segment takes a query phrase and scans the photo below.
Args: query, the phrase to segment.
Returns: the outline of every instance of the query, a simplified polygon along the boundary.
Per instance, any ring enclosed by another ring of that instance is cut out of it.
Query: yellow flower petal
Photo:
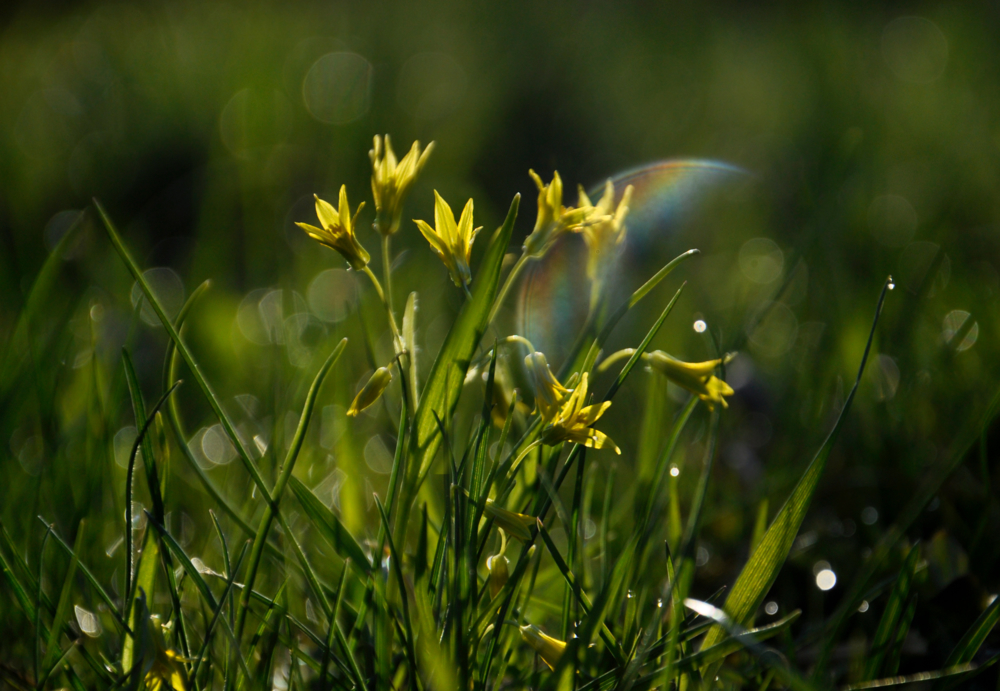
[[[544,662],[553,670],[565,651],[567,643],[549,636],[538,627],[534,625],[523,625],[519,629],[522,639],[537,652]]]
[[[359,205],[352,219],[347,198],[346,185],[342,185],[339,194],[339,209],[335,209],[332,205],[315,195],[315,207],[321,228],[304,223],[296,224],[318,242],[340,253],[355,270],[363,270],[370,260],[370,256],[357,240],[354,232],[357,215],[364,206],[364,201]]]
[[[471,284],[471,271],[469,267],[472,245],[480,228],[473,228],[473,200],[469,199],[464,208],[459,222],[456,223],[452,209],[435,189],[435,228],[431,228],[427,223],[421,220],[414,221],[435,252],[447,268],[454,283],[460,287]]]
[[[410,188],[421,170],[426,163],[434,146],[432,141],[421,154],[419,142],[414,142],[407,154],[398,163],[392,148],[389,136],[383,138],[375,135],[373,148],[369,153],[373,169],[371,183],[376,209],[376,228],[383,234],[392,234],[398,231],[400,225],[403,202]]]
[[[719,366],[732,359],[733,355],[729,355],[725,358],[697,363],[686,363],[673,357],[662,351],[654,351],[643,356],[652,367],[666,376],[676,384],[698,396],[710,410],[714,410],[715,404],[721,404],[724,408],[729,406],[724,397],[734,395],[734,391],[727,383],[715,376],[714,372]]]

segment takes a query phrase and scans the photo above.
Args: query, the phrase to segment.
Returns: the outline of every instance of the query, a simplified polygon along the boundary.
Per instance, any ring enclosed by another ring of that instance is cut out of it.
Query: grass
[[[274,404],[271,440],[254,434],[216,389],[221,376],[200,363],[187,339],[209,283],[202,284],[172,316],[101,204],[79,216],[60,243],[70,243],[87,216],[98,221],[144,298],[135,301],[129,337],[113,372],[96,356],[86,366],[84,412],[72,440],[87,456],[47,484],[37,482],[34,502],[14,514],[29,518],[55,483],[70,483],[93,502],[74,525],[46,521],[40,538],[32,520],[20,520],[17,533],[2,524],[3,625],[9,635],[22,634],[0,671],[10,688],[268,688],[386,691],[390,689],[585,689],[590,691],[717,688],[861,689],[914,683],[969,684],[998,659],[987,642],[1000,614],[997,599],[971,620],[941,666],[900,676],[906,643],[921,604],[916,594],[928,571],[923,546],[905,541],[915,520],[974,449],[982,444],[1000,405],[999,391],[978,419],[968,418],[951,447],[869,553],[833,612],[804,623],[799,609],[771,619],[763,605],[789,561],[838,440],[847,425],[879,332],[882,309],[894,299],[892,278],[870,289],[876,313],[856,358],[857,374],[826,436],[774,517],[761,502],[745,560],[727,588],[709,594],[699,580],[699,558],[728,412],[719,400],[689,394],[671,415],[664,413],[667,382],[650,375],[639,447],[646,486],[624,493],[635,472],[629,457],[619,467],[586,429],[601,416],[588,417],[581,437],[553,436],[565,423],[523,403],[547,395],[543,378],[529,391],[504,389],[524,354],[524,338],[504,334],[496,317],[524,260],[506,261],[520,207],[518,194],[499,229],[484,239],[471,290],[467,289],[425,376],[418,369],[417,293],[410,293],[396,331],[388,240],[383,243],[383,280],[368,272],[380,301],[363,319],[384,319],[393,336],[394,381],[371,410],[394,433],[388,476],[379,487],[351,485],[338,501],[371,505],[367,511],[349,511],[317,494],[317,410],[332,385],[353,380],[345,354],[363,347],[374,364],[376,344],[329,336],[317,350],[312,376],[284,382],[277,396],[298,410],[282,428]],[[600,380],[603,350],[640,303],[658,311],[600,396],[584,403],[607,407],[640,389],[630,383],[662,329],[677,328],[671,316],[686,286],[672,275],[697,261],[694,249],[674,258],[619,304],[608,293],[581,326],[557,379],[572,388]],[[56,412],[66,391],[47,389],[46,364],[58,356],[58,332],[42,332],[62,244],[42,268],[5,347],[0,390],[9,411],[25,386],[37,386],[36,401]],[[183,424],[189,412],[177,401],[182,379],[192,381],[240,464],[222,480],[202,465]],[[844,665],[845,630],[852,615],[871,601],[882,611],[873,635]],[[126,410],[136,426],[124,476],[115,467],[111,425]],[[162,363],[137,365],[139,330],[162,341]],[[339,465],[357,469],[362,452],[348,434],[337,450]],[[163,331],[140,326],[147,303]],[[121,540],[104,557],[95,533]],[[199,510],[195,538],[182,517]],[[725,360],[719,359],[709,376],[725,377]],[[680,468],[698,480],[679,485]],[[565,396],[555,406],[569,416]]]

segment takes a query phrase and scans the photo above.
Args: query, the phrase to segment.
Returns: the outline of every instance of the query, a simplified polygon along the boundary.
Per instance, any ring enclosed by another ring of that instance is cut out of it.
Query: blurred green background
[[[526,171],[563,175],[571,204],[577,183],[590,187],[625,169],[670,157],[730,162],[747,173],[685,195],[691,209],[633,234],[637,248],[623,259],[624,282],[645,278],[678,252],[697,246],[703,253],[679,272],[689,287],[654,345],[690,361],[708,359],[720,348],[740,347],[729,377],[738,394],[726,415],[699,558],[702,596],[731,581],[743,563],[758,504],[769,498],[772,516],[829,430],[854,377],[883,279],[895,276],[861,392],[785,571],[770,597],[781,611],[802,606],[814,620],[836,605],[839,590],[817,590],[813,574],[826,567],[846,581],[930,469],[944,462],[959,428],[980,416],[1000,374],[997,303],[1000,286],[1000,13],[995,3],[774,4],[756,9],[737,3],[503,3],[142,3],[9,6],[0,13],[0,333],[11,334],[36,273],[80,210],[99,198],[162,295],[175,308],[206,278],[214,282],[191,318],[187,336],[210,379],[262,447],[284,440],[290,414],[332,343],[346,334],[352,341],[325,390],[300,471],[327,495],[358,535],[371,535],[378,522],[367,495],[385,487],[394,427],[383,411],[349,422],[342,416],[359,384],[392,351],[375,298],[336,255],[310,242],[293,221],[313,222],[312,193],[332,200],[343,182],[353,204],[368,199],[359,237],[375,255],[367,153],[374,133],[390,132],[400,155],[415,138],[438,146],[408,201],[408,217],[431,219],[434,188],[457,208],[473,196],[478,224],[495,229],[515,192],[523,196],[514,252],[534,221],[535,189]],[[122,510],[123,461],[136,430],[122,385],[120,348],[131,347],[150,402],[158,393],[166,337],[148,313],[135,320],[133,283],[90,212],[81,235],[63,254],[58,286],[31,327],[32,347],[13,355],[0,415],[0,515],[19,545],[36,560],[43,516],[70,538],[80,517],[94,516],[93,549],[114,553]],[[998,584],[995,438],[950,478],[907,536],[927,542],[930,568],[911,650],[945,654]],[[463,299],[411,223],[394,238],[396,307],[412,289],[420,292],[419,341],[428,367]],[[599,489],[612,461],[624,497],[642,472],[636,451],[649,374],[639,373],[619,396],[603,427],[624,450],[620,459],[596,453],[591,468]],[[239,501],[250,501],[250,481],[231,455],[200,394],[189,384],[178,392],[190,432],[213,478]],[[206,501],[180,460],[169,479],[174,525],[195,552],[210,539]],[[674,288],[664,288],[616,334],[614,347],[635,346]],[[682,456],[698,460],[702,433],[694,435]],[[113,580],[117,558],[90,565]],[[504,319],[508,333],[518,324],[514,298]],[[553,317],[571,308],[560,298],[551,298]],[[14,611],[13,599],[0,594],[0,613]],[[681,472],[682,498],[695,476]],[[668,399],[663,427],[679,406]],[[27,623],[1,615],[14,632]],[[537,268],[563,281],[556,265]]]

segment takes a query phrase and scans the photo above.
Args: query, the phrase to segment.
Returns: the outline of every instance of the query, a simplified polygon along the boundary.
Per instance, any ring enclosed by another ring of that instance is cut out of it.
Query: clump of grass
[[[124,484],[114,487],[124,518],[96,506],[86,525],[123,538],[115,570],[91,568],[94,551],[80,520],[72,546],[47,522],[32,566],[5,526],[0,531],[0,564],[6,585],[34,632],[24,659],[3,664],[4,680],[14,688],[282,688],[350,690],[552,688],[590,691],[713,688],[828,688],[834,681],[865,689],[891,683],[916,607],[912,584],[920,577],[920,546],[910,548],[900,570],[873,584],[915,518],[988,427],[1000,404],[996,396],[983,417],[959,433],[948,461],[933,473],[871,554],[831,617],[802,627],[798,610],[759,625],[763,602],[788,557],[857,392],[892,280],[883,283],[855,379],[832,429],[771,521],[764,505],[746,564],[727,592],[696,600],[696,557],[728,395],[726,356],[691,364],[648,349],[682,295],[683,283],[666,300],[660,286],[698,253],[694,249],[673,259],[619,305],[601,287],[625,230],[629,189],[618,198],[610,184],[596,206],[582,193],[578,207],[564,207],[558,173],[548,185],[535,175],[539,192],[536,224],[509,272],[504,264],[521,204],[518,195],[472,271],[473,203],[469,199],[457,221],[448,202],[436,194],[435,223],[418,225],[464,299],[426,375],[418,370],[415,292],[399,314],[393,304],[391,239],[400,229],[403,200],[432,147],[396,161],[388,140],[375,139],[373,184],[383,264],[381,280],[372,270],[343,186],[337,208],[317,198],[318,225],[300,225],[369,280],[391,337],[393,357],[379,366],[350,406],[352,416],[376,405],[397,430],[388,484],[372,497],[375,518],[363,539],[297,473],[324,384],[352,343],[336,341],[301,396],[298,417],[279,459],[277,444],[255,448],[232,417],[183,336],[187,319],[208,287],[203,284],[171,318],[100,203],[94,208],[114,247],[165,331],[167,342],[159,387],[145,392],[128,347],[122,352],[123,394],[103,403],[129,406],[138,432],[130,451]],[[522,334],[503,334],[496,315],[527,262],[544,256],[561,235],[584,233],[589,253],[590,311],[558,375]],[[642,433],[654,463],[650,481],[627,507],[614,499],[632,479],[627,463],[614,464],[618,445],[596,427],[642,359],[691,394],[675,414]],[[206,400],[253,487],[245,502],[204,472],[189,442],[176,396],[181,374]],[[206,496],[217,572],[186,547],[171,518],[180,470]],[[976,657],[1000,615],[996,600],[971,625],[942,668],[892,680],[966,682],[997,659]],[[848,616],[882,589],[889,593],[862,669],[851,672],[831,664]],[[45,266],[9,345],[1,383],[6,395],[55,269]],[[659,300],[663,310],[634,347],[601,359],[610,335],[633,306]],[[697,424],[704,435],[703,456],[687,465],[699,476],[689,496],[679,496],[674,452]],[[514,391],[503,385],[523,359],[532,387]],[[97,449],[109,442],[102,419],[88,427],[89,442]],[[598,540],[584,540],[587,524],[596,524]],[[96,601],[96,615],[74,602]]]

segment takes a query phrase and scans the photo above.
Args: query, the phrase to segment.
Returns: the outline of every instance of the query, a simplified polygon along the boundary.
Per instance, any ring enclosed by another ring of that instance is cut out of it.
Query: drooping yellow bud
[[[544,662],[553,670],[566,649],[567,643],[549,636],[538,627],[534,625],[523,625],[519,629],[522,639],[537,652]]]
[[[509,578],[509,563],[506,557],[501,554],[488,557],[486,561],[486,565],[489,572],[488,582],[488,586],[491,598],[496,598]]]
[[[673,357],[662,351],[657,350],[642,356],[656,370],[662,373],[671,381],[696,395],[705,402],[709,410],[713,410],[716,402],[726,408],[728,404],[724,397],[734,395],[734,390],[725,382],[714,375],[717,367],[730,361],[736,355],[730,354],[724,358],[697,363],[686,363]]]
[[[345,258],[352,268],[358,271],[363,270],[370,260],[370,256],[357,240],[355,230],[357,217],[364,205],[364,201],[358,206],[353,217],[351,218],[345,184],[340,188],[338,209],[315,195],[315,211],[322,227],[316,227],[306,223],[295,223],[319,243],[337,251]]]
[[[398,162],[392,149],[389,135],[385,136],[383,149],[383,138],[375,135],[373,148],[369,153],[373,169],[371,181],[376,210],[376,228],[384,235],[394,234],[399,229],[404,199],[417,176],[425,164],[434,146],[432,141],[421,154],[419,142],[415,141],[407,154]]]
[[[388,368],[384,367],[379,367],[372,375],[361,390],[354,399],[347,413],[348,416],[356,416],[362,411],[374,404],[379,398],[392,380],[392,375]]]
[[[487,499],[484,509],[485,514],[494,520],[497,525],[509,534],[524,541],[531,540],[530,528],[536,525],[536,518],[534,517],[510,511],[497,505],[492,499]]]

